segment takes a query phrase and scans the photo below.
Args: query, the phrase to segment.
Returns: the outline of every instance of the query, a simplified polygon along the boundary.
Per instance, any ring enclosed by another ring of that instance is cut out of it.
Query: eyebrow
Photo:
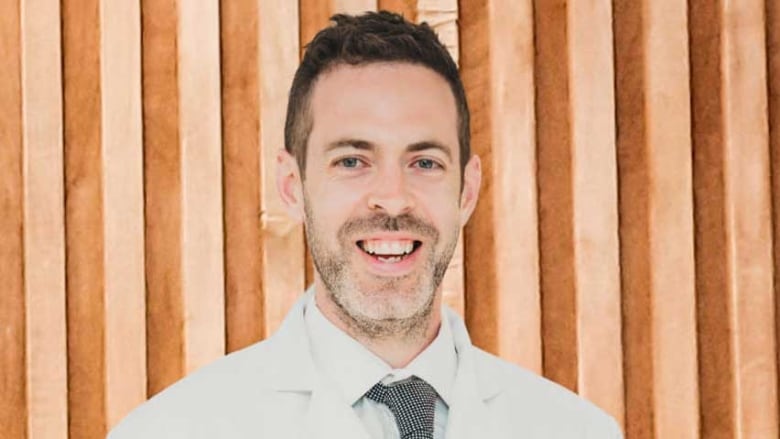
[[[365,140],[357,139],[341,139],[328,143],[325,149],[326,153],[339,148],[352,148],[360,150],[375,151],[377,148],[376,144]],[[452,162],[452,155],[451,148],[437,141],[429,140],[416,142],[406,146],[406,152],[418,152],[428,150],[438,150],[445,154],[450,162]]]

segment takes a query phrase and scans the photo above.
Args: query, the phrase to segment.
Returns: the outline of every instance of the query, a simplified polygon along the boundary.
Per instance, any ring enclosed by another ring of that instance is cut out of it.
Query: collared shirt
[[[440,329],[435,339],[413,360],[404,368],[394,369],[360,343],[330,322],[320,311],[313,296],[305,306],[304,317],[313,359],[316,367],[335,384],[336,389],[341,392],[344,402],[352,407],[372,438],[399,438],[400,434],[393,414],[385,405],[364,397],[365,393],[378,382],[388,385],[414,375],[424,380],[434,388],[439,396],[436,402],[434,424],[434,439],[444,439],[449,407],[457,366],[457,356],[450,326],[447,320],[446,313],[442,312]]]

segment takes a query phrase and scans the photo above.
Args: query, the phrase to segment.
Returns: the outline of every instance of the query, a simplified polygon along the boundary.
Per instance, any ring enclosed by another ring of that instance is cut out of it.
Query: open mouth
[[[356,244],[360,250],[369,256],[380,262],[387,263],[398,263],[415,253],[421,246],[423,242],[416,240],[404,240],[398,241],[376,240],[359,240]]]

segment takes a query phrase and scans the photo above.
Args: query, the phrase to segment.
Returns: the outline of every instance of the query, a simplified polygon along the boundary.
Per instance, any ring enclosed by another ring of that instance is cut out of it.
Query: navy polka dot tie
[[[394,415],[402,439],[433,439],[434,413],[437,394],[433,387],[423,380],[413,376],[407,379],[388,386],[378,383],[367,392],[365,396],[375,401],[386,405]]]

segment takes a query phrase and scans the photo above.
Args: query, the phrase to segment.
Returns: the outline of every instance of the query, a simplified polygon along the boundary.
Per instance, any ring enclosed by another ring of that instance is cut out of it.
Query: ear
[[[464,168],[463,185],[460,201],[461,227],[465,226],[474,210],[477,203],[481,186],[482,174],[480,156],[473,155]]]
[[[303,186],[299,168],[295,157],[282,148],[277,155],[276,180],[278,193],[289,216],[297,222],[303,222],[304,218],[304,211]]]

